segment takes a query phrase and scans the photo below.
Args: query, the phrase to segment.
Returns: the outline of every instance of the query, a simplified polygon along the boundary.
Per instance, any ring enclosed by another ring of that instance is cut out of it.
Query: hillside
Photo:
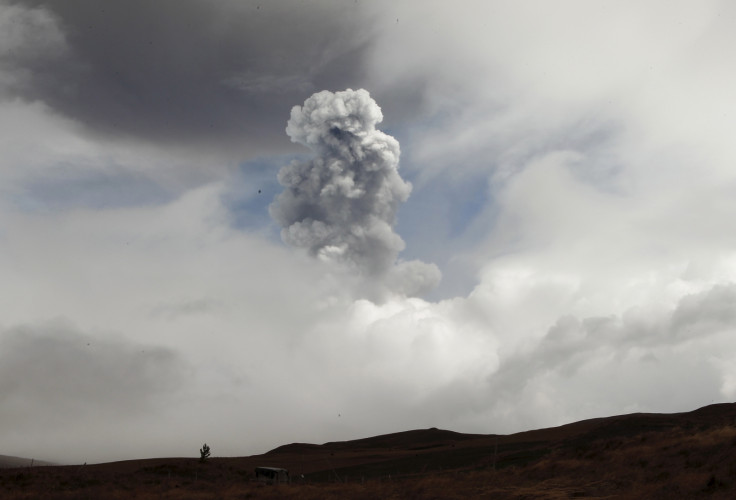
[[[19,467],[42,466],[53,465],[52,463],[25,458],[4,455],[0,455],[0,468],[15,468]]]
[[[0,498],[28,498],[67,499],[83,497],[132,498],[455,498],[694,498],[736,498],[736,403],[710,405],[686,414],[634,414],[588,420],[557,427],[506,435],[463,434],[434,428],[408,431],[362,439],[321,444],[293,443],[251,457],[213,458],[201,465],[196,458],[149,459],[82,466],[49,466],[0,470]],[[253,469],[258,466],[289,468],[293,482],[289,485],[266,486],[253,481]]]

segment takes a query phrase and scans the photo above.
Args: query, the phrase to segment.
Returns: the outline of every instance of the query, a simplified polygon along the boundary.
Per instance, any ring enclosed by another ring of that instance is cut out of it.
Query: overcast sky
[[[683,411],[736,398],[736,5],[727,1],[430,1],[60,0],[0,1],[0,453],[68,463],[95,462],[159,456],[196,456],[205,441],[215,456],[253,455],[294,441],[318,443],[434,426],[462,432],[508,433],[612,414]]]

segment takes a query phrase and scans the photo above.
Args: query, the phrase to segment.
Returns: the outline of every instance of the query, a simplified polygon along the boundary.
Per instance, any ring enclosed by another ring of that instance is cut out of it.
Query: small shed
[[[262,482],[269,484],[289,483],[290,479],[288,470],[283,468],[267,467],[256,467],[255,472],[256,480]]]

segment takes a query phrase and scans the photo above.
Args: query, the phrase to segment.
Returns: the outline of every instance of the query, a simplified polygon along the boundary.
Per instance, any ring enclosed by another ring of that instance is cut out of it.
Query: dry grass
[[[546,442],[537,431],[532,444],[515,438],[501,442],[496,461],[494,438],[453,442],[444,446],[419,447],[416,443],[404,442],[400,445],[360,443],[359,448],[344,444],[326,448],[330,465],[326,469],[323,449],[305,457],[306,451],[228,459],[212,459],[208,464],[199,464],[196,459],[157,459],[78,467],[46,467],[0,469],[0,498],[9,500],[162,499],[200,500],[291,499],[446,499],[485,498],[501,499],[638,498],[656,499],[689,498],[727,499],[736,498],[736,427],[726,424],[669,426],[653,431],[648,427],[611,426],[605,422],[599,426],[585,424],[580,432],[556,430]],[[269,486],[255,482],[250,474],[254,463],[268,465],[269,459],[273,464],[286,463],[295,473],[304,472],[306,478],[299,484]]]

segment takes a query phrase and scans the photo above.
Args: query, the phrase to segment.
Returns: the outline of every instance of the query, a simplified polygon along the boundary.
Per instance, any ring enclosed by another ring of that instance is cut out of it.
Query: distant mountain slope
[[[329,442],[321,445],[302,443],[294,443],[278,447],[266,453],[266,455],[285,453],[307,453],[328,450],[333,451],[367,449],[424,449],[444,445],[449,445],[456,442],[488,437],[494,435],[472,434],[466,434],[433,428],[406,431],[346,441]]]
[[[691,429],[699,426],[736,425],[736,403],[721,403],[706,406],[689,412],[668,414],[652,413],[636,413],[590,419],[554,427],[525,431],[508,435],[484,434],[467,434],[434,428],[412,430],[346,441],[328,442],[323,444],[295,443],[280,446],[264,454],[268,456],[298,453],[320,453],[328,451],[338,451],[374,449],[397,450],[418,450],[444,445],[476,444],[529,442],[548,443],[578,438],[589,440],[603,438],[632,436],[645,432],[654,432],[677,428]]]
[[[702,407],[693,411],[669,414],[651,413],[637,413],[590,419],[555,427],[522,432],[507,437],[514,439],[526,439],[557,440],[575,438],[590,440],[604,438],[633,436],[646,432],[652,432],[669,430],[674,428],[691,429],[704,426],[736,425],[736,403],[720,403]]]
[[[590,419],[560,426],[504,435],[466,434],[433,428],[407,431],[341,442],[330,442],[322,444],[295,443],[278,447],[260,456],[247,457],[251,460],[259,460],[265,465],[288,467],[305,474],[313,480],[332,480],[336,477],[352,476],[371,477],[392,474],[413,474],[428,470],[455,469],[484,466],[498,468],[527,465],[553,453],[563,453],[599,442],[628,439],[649,433],[662,433],[682,431],[700,431],[711,428],[736,424],[736,402],[711,405],[689,412],[670,414],[640,413]]]
[[[51,462],[39,461],[32,459],[18,457],[12,456],[0,455],[0,468],[15,468],[19,467],[40,466],[53,465]]]

